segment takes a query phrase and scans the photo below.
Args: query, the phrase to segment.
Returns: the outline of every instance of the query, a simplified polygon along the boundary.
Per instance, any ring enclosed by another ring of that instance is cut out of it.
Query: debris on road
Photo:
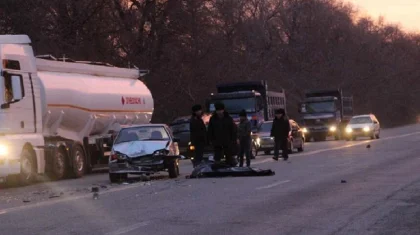
[[[341,180],[341,183],[347,183],[347,181],[345,180]]]
[[[32,202],[28,199],[23,199],[24,204],[25,203],[27,203]]]
[[[60,197],[60,195],[52,194],[49,196],[49,199],[56,198]]]
[[[371,148],[371,145],[369,144],[365,147],[369,149]]]

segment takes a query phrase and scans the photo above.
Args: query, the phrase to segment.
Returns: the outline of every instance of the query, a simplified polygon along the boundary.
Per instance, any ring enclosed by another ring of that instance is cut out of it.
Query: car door
[[[374,122],[375,133],[379,133],[380,131],[380,124],[376,117],[377,116],[373,116],[372,118],[373,124]]]
[[[293,141],[293,145],[295,146],[299,146],[300,144],[300,138],[301,140],[300,136],[301,132],[300,134],[300,129],[296,122],[295,121],[291,121],[292,135]]]

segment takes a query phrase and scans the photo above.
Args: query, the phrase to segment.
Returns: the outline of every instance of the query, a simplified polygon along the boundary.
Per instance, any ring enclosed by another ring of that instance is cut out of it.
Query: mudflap
[[[272,176],[276,173],[270,169],[265,170],[257,168],[249,167],[232,167],[224,163],[205,162],[195,167],[191,175],[187,176],[187,178],[200,178],[223,177],[241,177],[262,176]]]

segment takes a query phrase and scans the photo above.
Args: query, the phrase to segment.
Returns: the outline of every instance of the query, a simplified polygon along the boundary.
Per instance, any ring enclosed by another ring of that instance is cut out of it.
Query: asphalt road
[[[25,187],[0,189],[0,234],[105,234],[109,235],[132,234],[266,234],[420,234],[420,226],[418,222],[420,215],[420,125],[394,129],[384,130],[380,140],[340,141],[331,141],[316,143],[308,143],[304,153],[292,155],[288,162],[274,162],[270,156],[258,156],[251,165],[262,168],[270,168],[276,172],[276,176],[260,177],[201,179],[186,179],[182,177],[176,180],[171,180],[164,174],[156,180],[119,185],[110,185],[106,174],[94,174],[81,179],[44,183]],[[181,171],[184,176],[190,172],[192,167],[189,161],[183,161]],[[100,189],[99,199],[94,200],[89,189],[96,184]],[[370,143],[371,149],[365,148]]]

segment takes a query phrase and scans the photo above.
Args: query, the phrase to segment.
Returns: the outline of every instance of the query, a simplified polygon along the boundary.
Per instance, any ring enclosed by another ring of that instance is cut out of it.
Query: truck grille
[[[320,126],[329,125],[327,124],[332,123],[336,120],[332,119],[306,119],[305,121],[305,125],[308,126]]]

